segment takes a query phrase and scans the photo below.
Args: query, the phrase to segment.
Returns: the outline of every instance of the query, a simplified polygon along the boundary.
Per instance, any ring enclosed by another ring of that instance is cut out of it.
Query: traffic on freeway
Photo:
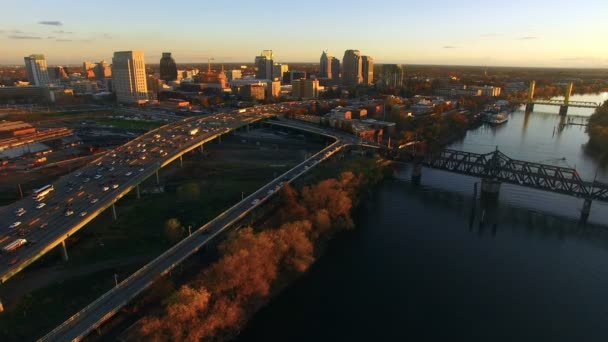
[[[0,281],[5,281],[70,236],[152,174],[184,153],[239,127],[277,114],[286,110],[287,105],[267,105],[201,117],[190,117],[183,120],[171,123],[146,133],[94,160],[82,168],[64,176],[47,186],[37,189],[33,193],[14,203],[0,209]],[[15,248],[3,249],[19,239],[26,241]]]
[[[92,303],[77,313],[55,329],[40,339],[40,341],[79,341],[119,310],[136,296],[148,287],[160,276],[166,274],[187,258],[228,228],[243,218],[253,209],[264,203],[287,183],[291,182],[346,146],[356,143],[357,139],[351,135],[336,132],[332,130],[295,123],[289,121],[273,123],[283,127],[294,128],[328,136],[335,139],[336,141],[307,160],[281,175],[198,229],[155,259],[137,271]],[[347,141],[342,141],[340,137],[344,137]]]

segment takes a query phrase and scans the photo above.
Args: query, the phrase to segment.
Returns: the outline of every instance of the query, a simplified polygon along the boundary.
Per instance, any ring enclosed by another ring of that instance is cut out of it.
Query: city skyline
[[[566,2],[544,1],[529,3],[521,1],[480,5],[471,1],[455,4],[440,0],[431,7],[422,4],[387,1],[376,2],[371,8],[347,6],[342,2],[327,4],[322,12],[316,0],[303,5],[288,5],[270,0],[267,6],[259,7],[254,3],[240,3],[237,11],[219,3],[202,4],[188,1],[171,16],[153,6],[113,1],[105,2],[106,10],[113,11],[111,16],[77,15],[64,9],[71,7],[67,1],[58,1],[40,11],[40,4],[13,1],[3,5],[5,13],[28,14],[8,16],[0,25],[0,43],[3,47],[0,64],[22,64],[23,57],[33,54],[45,54],[49,65],[77,64],[90,60],[111,60],[114,51],[141,50],[146,54],[146,63],[158,63],[163,51],[171,51],[177,63],[204,63],[213,56],[215,63],[251,63],[261,50],[274,50],[276,62],[319,62],[319,55],[324,50],[335,56],[341,56],[346,49],[359,49],[374,57],[375,63],[434,64],[539,67],[608,67],[608,48],[602,46],[597,38],[608,34],[608,27],[603,22],[608,10],[600,1],[589,1],[585,6],[571,7]],[[101,10],[96,2],[78,4],[78,13],[90,13]]]

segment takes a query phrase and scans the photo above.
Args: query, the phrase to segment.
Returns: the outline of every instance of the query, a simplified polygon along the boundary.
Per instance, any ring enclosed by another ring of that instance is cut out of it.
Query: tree
[[[183,230],[180,221],[176,218],[170,218],[172,219],[168,219],[165,223],[165,234],[168,240],[172,243],[174,243],[178,241],[182,238],[183,234]]]

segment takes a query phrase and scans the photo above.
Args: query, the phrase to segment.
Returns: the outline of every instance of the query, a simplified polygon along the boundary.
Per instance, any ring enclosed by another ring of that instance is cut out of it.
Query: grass
[[[117,128],[130,129],[135,129],[150,130],[162,126],[166,124],[165,122],[143,121],[130,120],[110,118],[102,118],[102,119],[95,120],[102,124],[111,125]]]
[[[38,112],[15,114],[11,113],[4,117],[3,119],[11,121],[18,121],[33,122],[46,120],[51,119],[63,119],[68,120],[72,119],[79,118],[84,114],[89,114],[91,117],[107,115],[114,113],[110,110],[106,111],[100,111],[92,112],[84,110],[85,111],[71,112],[67,113],[63,112]]]

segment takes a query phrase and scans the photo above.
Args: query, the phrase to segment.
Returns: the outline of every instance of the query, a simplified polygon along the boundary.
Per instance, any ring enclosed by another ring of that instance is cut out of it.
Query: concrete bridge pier
[[[221,144],[221,135],[222,134],[218,135],[218,144]]]
[[[180,168],[183,168],[183,155],[180,155],[179,158],[180,164]]]
[[[583,205],[581,212],[580,222],[584,224],[585,223],[586,223],[590,214],[590,212],[592,201],[591,199],[585,199]]]
[[[63,261],[67,262],[69,259],[65,242],[65,240],[64,239],[61,243],[60,248],[62,259]]]
[[[138,183],[136,186],[136,198],[139,199],[141,198],[140,193],[140,188]]]
[[[156,178],[156,184],[158,185],[160,184],[159,179],[159,173],[158,168],[155,172]]]
[[[116,222],[117,218],[117,214],[114,202],[112,205],[112,210],[113,218]]]
[[[422,168],[420,164],[421,163],[415,163],[414,165],[413,163],[413,168],[412,172],[411,179],[412,184],[416,185],[420,185],[421,181],[422,172]]]
[[[568,111],[568,105],[560,105],[559,114],[561,116],[566,116]]]
[[[0,299],[0,312],[1,314],[4,310],[3,305]]]
[[[248,123],[246,126],[246,130],[248,134],[250,131],[250,127]]]
[[[485,178],[481,182],[481,196],[482,200],[487,201],[497,201],[498,199],[500,188],[501,182],[495,179]]]
[[[200,152],[203,153],[204,153],[204,144],[201,144],[200,147]]]
[[[533,112],[534,110],[534,103],[528,102],[530,103],[526,103],[525,111],[526,113],[529,112]]]

